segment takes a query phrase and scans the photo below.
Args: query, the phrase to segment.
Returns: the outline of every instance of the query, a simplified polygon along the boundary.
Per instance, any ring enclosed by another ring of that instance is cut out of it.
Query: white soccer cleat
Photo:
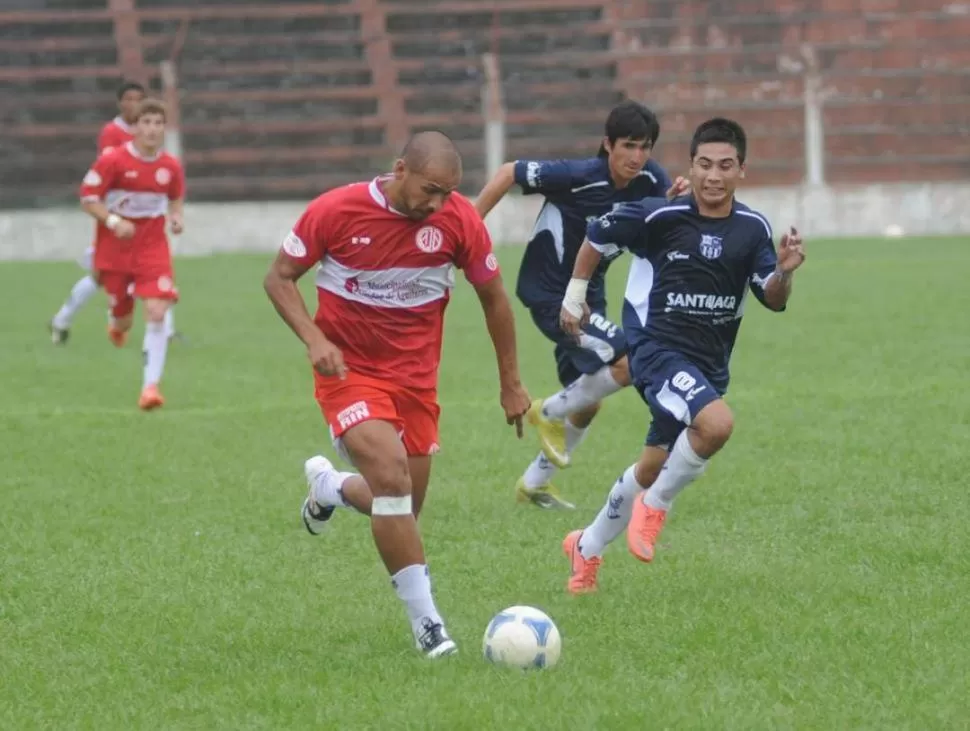
[[[335,510],[335,506],[321,506],[313,498],[313,487],[317,480],[330,471],[334,470],[332,463],[323,456],[318,455],[306,460],[304,470],[308,488],[308,494],[301,508],[301,518],[308,532],[314,535],[319,535],[324,531]]]

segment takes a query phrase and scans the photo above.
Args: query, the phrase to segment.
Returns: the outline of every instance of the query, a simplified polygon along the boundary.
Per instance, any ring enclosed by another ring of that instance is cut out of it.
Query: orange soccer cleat
[[[638,559],[645,562],[651,562],[654,556],[656,541],[662,529],[667,516],[667,511],[648,506],[638,497],[634,502],[634,506],[630,522],[627,529],[627,541],[630,552]]]
[[[107,331],[110,340],[117,348],[123,347],[127,339],[127,331],[119,330],[109,325]]]
[[[146,411],[149,411],[164,405],[164,399],[156,384],[150,384],[143,389],[139,401],[139,408]]]
[[[571,574],[567,584],[567,591],[573,595],[595,592],[597,588],[597,573],[602,561],[600,557],[584,558],[579,549],[579,544],[582,534],[582,530],[575,530],[568,534],[563,541],[562,545],[563,551],[571,563]]]

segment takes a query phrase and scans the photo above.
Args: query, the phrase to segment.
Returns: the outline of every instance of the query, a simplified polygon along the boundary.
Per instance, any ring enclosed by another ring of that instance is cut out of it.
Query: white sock
[[[608,366],[605,366],[590,376],[585,374],[558,393],[546,399],[542,408],[543,415],[550,419],[563,420],[569,414],[574,413],[599,402],[622,388],[615,380]]]
[[[699,477],[705,470],[708,460],[698,456],[689,443],[688,430],[684,429],[676,440],[663,469],[657,479],[643,497],[644,504],[656,509],[669,510],[675,497],[693,481]]]
[[[171,338],[175,333],[173,308],[170,307],[166,310],[163,322],[164,322],[166,338]]]
[[[350,507],[344,499],[341,489],[345,481],[356,474],[351,472],[340,472],[334,469],[320,474],[312,487],[312,499],[319,505],[325,507]]]
[[[534,490],[550,482],[559,470],[545,457],[544,453],[540,452],[526,470],[523,476],[523,480],[526,488],[530,490]]]
[[[541,451],[526,470],[523,476],[525,487],[530,490],[536,489],[550,482],[559,470],[545,456]],[[580,444],[588,431],[588,427],[581,429],[573,425],[569,419],[565,419],[566,452],[570,455]]]
[[[631,518],[634,502],[645,488],[637,482],[635,475],[635,465],[629,467],[615,483],[609,494],[607,501],[592,523],[583,531],[578,548],[585,559],[601,555],[607,545],[617,538],[626,528]]]
[[[149,385],[156,385],[160,382],[164,368],[168,343],[163,322],[147,322],[143,343],[143,351],[145,358],[143,373],[143,388]]]
[[[392,584],[401,600],[405,603],[411,625],[416,638],[424,632],[424,621],[429,619],[431,623],[442,623],[442,619],[435,605],[432,597],[430,577],[427,565],[412,565],[404,568],[391,577]]]
[[[97,292],[98,283],[89,275],[77,281],[73,287],[69,297],[54,317],[52,323],[55,328],[62,330],[69,329],[76,314],[85,303]]]

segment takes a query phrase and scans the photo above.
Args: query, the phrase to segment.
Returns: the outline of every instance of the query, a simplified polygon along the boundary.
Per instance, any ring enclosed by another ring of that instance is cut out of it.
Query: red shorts
[[[178,302],[178,291],[175,285],[171,262],[135,272],[111,271],[99,271],[99,282],[109,297],[112,316],[116,318],[126,317],[134,310],[134,299],[163,299]]]
[[[419,390],[409,389],[388,381],[351,373],[343,380],[333,377],[323,377],[315,372],[315,396],[327,422],[336,448],[344,454],[338,443],[343,434],[354,426],[369,420],[378,420],[390,422],[400,435],[408,456],[428,456],[439,452],[438,421],[440,410],[435,389]]]

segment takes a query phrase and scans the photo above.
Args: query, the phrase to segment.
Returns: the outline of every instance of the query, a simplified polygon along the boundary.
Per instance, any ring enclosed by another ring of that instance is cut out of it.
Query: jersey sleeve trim
[[[675,211],[684,211],[692,209],[689,205],[678,205],[676,206],[664,206],[652,212],[645,218],[644,223],[648,223],[663,213]]]
[[[616,244],[610,243],[597,243],[587,237],[587,240],[593,249],[600,253],[601,255],[611,257],[620,253],[621,249]]]

